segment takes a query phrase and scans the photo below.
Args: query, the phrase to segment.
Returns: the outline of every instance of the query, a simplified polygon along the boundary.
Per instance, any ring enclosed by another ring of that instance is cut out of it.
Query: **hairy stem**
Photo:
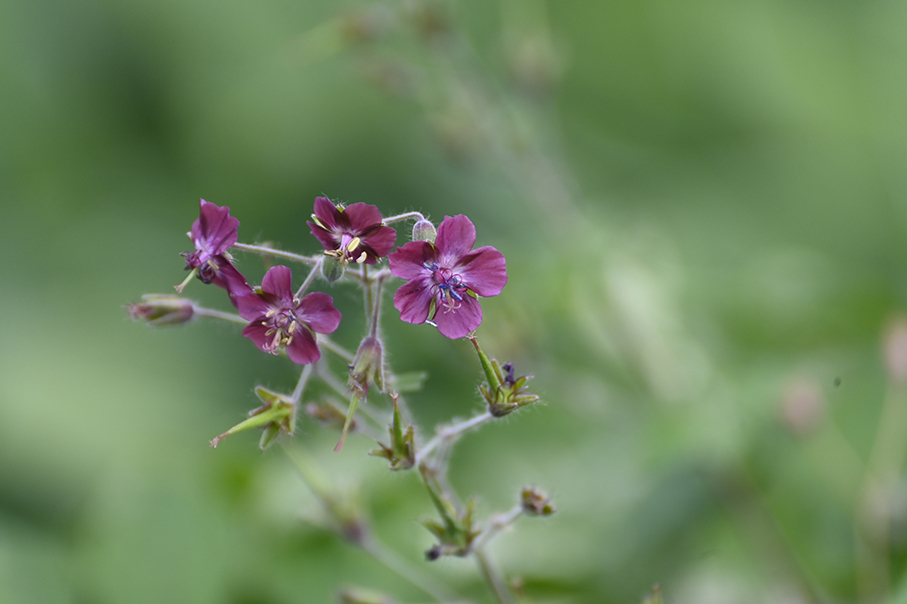
[[[422,461],[434,450],[440,445],[448,443],[453,441],[469,430],[495,418],[491,413],[487,411],[483,413],[463,422],[443,427],[439,431],[426,445],[419,450],[416,459],[416,466]]]
[[[254,253],[281,258],[313,266],[317,264],[323,258],[320,256],[305,256],[289,252],[278,250],[263,246],[259,246],[240,243],[236,243],[230,248]]]
[[[193,305],[193,312],[198,315],[217,319],[244,325],[248,324],[248,322],[237,314],[224,312],[195,305]]]
[[[518,604],[512,594],[503,576],[497,568],[491,562],[483,550],[479,549],[473,552],[484,579],[490,590],[500,604]]]

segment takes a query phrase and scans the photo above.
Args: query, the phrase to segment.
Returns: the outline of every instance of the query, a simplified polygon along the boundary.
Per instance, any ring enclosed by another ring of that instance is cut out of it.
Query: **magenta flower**
[[[463,337],[478,327],[482,320],[482,310],[476,297],[491,297],[499,294],[507,282],[505,259],[499,251],[489,246],[470,251],[475,242],[476,232],[473,223],[464,215],[445,218],[439,227],[434,245],[427,241],[413,241],[406,244],[388,257],[391,271],[395,276],[409,280],[395,292],[394,305],[401,314],[401,320],[415,324],[425,323],[430,317],[442,335],[454,339]]]
[[[220,207],[203,199],[200,202],[200,216],[193,224],[189,235],[196,248],[196,252],[182,253],[186,260],[186,270],[195,270],[200,280],[206,283],[213,283],[227,290],[232,296],[247,293],[248,286],[244,278],[231,264],[227,249],[237,242],[239,221],[229,215],[229,207]],[[185,283],[177,288],[180,292]]]
[[[241,317],[251,322],[243,329],[242,335],[253,341],[262,351],[276,355],[281,348],[285,348],[289,359],[298,364],[308,364],[317,361],[321,357],[313,332],[328,334],[336,330],[341,320],[341,313],[335,308],[331,297],[323,293],[311,293],[298,300],[295,296],[292,287],[292,277],[290,269],[284,266],[274,266],[263,277],[260,294],[253,292],[235,298],[235,304]]]
[[[313,222],[307,222],[313,235],[319,240],[325,249],[325,254],[334,257],[343,264],[351,262],[373,264],[390,252],[394,245],[397,231],[382,224],[382,217],[377,207],[363,203],[356,203],[346,207],[338,206],[325,197],[317,197],[314,204]]]

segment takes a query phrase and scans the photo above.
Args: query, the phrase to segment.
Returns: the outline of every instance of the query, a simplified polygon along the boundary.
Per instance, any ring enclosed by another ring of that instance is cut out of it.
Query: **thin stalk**
[[[409,219],[424,220],[426,219],[420,212],[414,211],[410,212],[404,213],[390,217],[384,218],[382,222],[386,225],[404,221]]]
[[[323,334],[318,334],[317,339],[318,343],[341,358],[349,363],[353,362],[355,358],[355,355],[349,351],[335,343],[331,338]]]
[[[493,516],[489,520],[489,524],[473,542],[472,547],[473,550],[481,550],[490,540],[496,536],[503,530],[515,522],[522,514],[524,510],[522,505],[517,505],[507,512]]]
[[[311,375],[313,370],[313,364],[309,364],[304,366],[303,370],[301,372],[300,377],[294,390],[291,396],[291,400],[294,406],[298,406],[308,380]]]
[[[490,590],[500,604],[518,604],[509,589],[504,578],[499,571],[491,562],[483,551],[479,549],[473,552],[481,572]]]
[[[312,266],[316,265],[322,258],[321,256],[314,257],[301,255],[289,252],[278,250],[263,246],[259,246],[240,243],[235,243],[231,248],[244,251],[282,258],[305,264]]]
[[[459,601],[456,595],[451,592],[444,586],[420,574],[406,564],[394,553],[378,543],[373,539],[369,539],[362,544],[362,549],[388,569],[418,588],[439,602],[450,603]]]
[[[495,418],[491,413],[487,411],[461,423],[443,427],[439,431],[425,446],[420,449],[417,455],[415,463],[417,466],[436,448],[440,445],[454,440],[469,430]]]
[[[350,389],[346,387],[330,372],[319,368],[318,375],[328,386],[338,394],[347,398],[350,394]],[[359,409],[362,414],[379,428],[386,427],[386,422],[377,418],[374,414],[367,402],[363,402]],[[345,414],[346,410],[342,410]]]
[[[193,305],[193,310],[196,315],[213,318],[244,325],[248,324],[248,322],[237,314],[224,312],[195,305]]]
[[[297,291],[295,296],[297,299],[300,298],[315,278],[320,268],[323,261],[323,256],[318,259],[308,275],[305,280]]]

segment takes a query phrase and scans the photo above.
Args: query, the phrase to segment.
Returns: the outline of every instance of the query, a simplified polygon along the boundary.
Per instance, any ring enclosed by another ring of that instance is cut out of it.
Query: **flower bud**
[[[344,273],[344,267],[339,258],[331,255],[326,255],[323,260],[321,266],[321,272],[324,279],[330,283],[334,283],[342,277]]]
[[[414,224],[412,232],[412,241],[427,241],[434,244],[437,235],[437,231],[434,225],[425,218],[419,220]]]
[[[383,392],[385,387],[383,357],[383,345],[378,337],[368,336],[362,340],[354,360],[350,367],[349,386],[363,397],[367,395],[368,388],[371,384],[375,384],[379,391]]]
[[[526,487],[521,492],[521,504],[524,512],[531,515],[540,516],[547,516],[552,514],[556,511],[549,498],[546,494],[532,487]]]
[[[167,325],[175,325],[189,322],[194,317],[194,306],[192,302],[175,295],[161,294],[147,294],[142,296],[142,302],[123,307],[130,313],[131,318],[136,321],[144,321],[150,326],[155,327]]]

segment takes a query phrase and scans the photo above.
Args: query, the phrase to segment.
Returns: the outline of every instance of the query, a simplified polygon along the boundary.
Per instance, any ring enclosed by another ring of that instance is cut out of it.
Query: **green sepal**
[[[266,430],[260,442],[261,449],[267,447],[281,430],[291,435],[295,427],[295,406],[288,397],[271,391],[259,386],[255,388],[255,393],[264,404],[250,412],[250,417],[221,434],[211,441],[211,446],[216,447],[220,440],[228,436],[254,428],[265,426]],[[274,429],[273,434],[265,438],[271,425]]]
[[[422,520],[422,524],[438,539],[439,545],[429,551],[428,555],[431,560],[441,555],[451,555],[464,556],[468,555],[473,541],[480,532],[473,527],[473,518],[474,502],[470,499],[462,515],[444,495],[442,489],[431,471],[424,464],[419,467],[433,504],[441,517],[441,523],[431,520]]]
[[[380,449],[370,450],[369,455],[386,458],[390,463],[392,470],[408,469],[414,466],[415,460],[414,429],[412,425],[404,429],[401,415],[396,395],[392,395],[394,406],[394,414],[389,430],[391,446],[386,446],[379,442]]]

